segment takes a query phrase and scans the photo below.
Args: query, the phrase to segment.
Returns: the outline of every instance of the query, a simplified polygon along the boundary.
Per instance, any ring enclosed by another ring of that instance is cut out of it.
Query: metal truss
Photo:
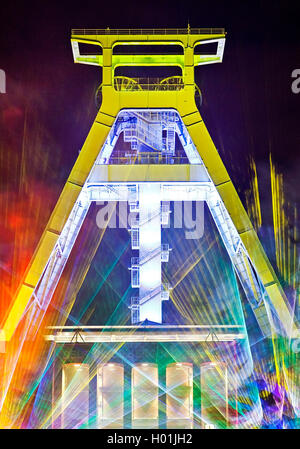
[[[120,112],[111,130],[103,148],[96,161],[96,165],[109,164],[113,149],[122,132],[124,135],[124,142],[131,142],[131,149],[138,152],[142,144],[157,152],[164,154],[173,154],[175,147],[175,135],[177,134],[190,164],[202,164],[201,159],[198,152],[189,135],[179,115],[176,111],[171,109],[161,110],[150,110],[137,109],[133,110],[128,110]],[[163,138],[163,130],[166,134]]]
[[[267,293],[253,265],[245,247],[215,187],[214,187],[207,201],[207,203],[215,223],[219,231],[226,249],[234,267],[238,278],[242,286],[246,296],[256,317],[263,335],[269,336],[271,332],[270,324],[271,316],[269,312],[269,303]]]
[[[149,124],[159,127],[160,133],[169,127],[177,133],[191,166],[202,166],[201,180],[185,182],[161,182],[161,201],[206,201],[215,223],[234,267],[236,273],[264,335],[269,335],[271,318],[270,301],[256,270],[216,188],[202,162],[185,126],[175,110],[126,110],[120,112],[92,169],[77,199],[69,217],[59,237],[26,309],[25,314],[32,305],[36,311],[33,321],[40,320],[48,306],[76,239],[90,205],[94,201],[126,201],[138,210],[139,182],[103,182],[100,178],[97,170],[99,166],[108,165],[116,142],[122,132],[136,130],[138,120],[144,125],[138,125],[146,135],[150,128]],[[161,152],[167,151],[161,140]],[[157,128],[151,138],[157,139]],[[136,309],[135,304],[132,304],[132,309]]]
[[[82,327],[62,326],[50,326],[46,329],[47,333],[44,338],[48,341],[52,341],[58,344],[73,343],[105,343],[128,342],[136,343],[145,342],[223,342],[243,340],[247,337],[244,331],[244,327],[240,325],[217,325],[213,326],[207,325],[162,325],[158,327],[153,325],[137,326],[86,326]]]

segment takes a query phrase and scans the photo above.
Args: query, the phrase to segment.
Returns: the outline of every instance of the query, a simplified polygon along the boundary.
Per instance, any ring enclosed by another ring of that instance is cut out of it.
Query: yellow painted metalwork
[[[15,299],[10,310],[9,315],[7,319],[3,328],[3,336],[7,342],[10,340],[20,320],[31,297],[33,293],[34,289],[33,287],[29,286],[23,284],[18,291]]]
[[[139,182],[150,181],[188,181],[192,180],[190,173],[190,165],[150,165],[134,165],[130,166],[126,165],[111,165],[107,166],[107,181],[114,182],[118,182],[135,181]]]
[[[10,339],[23,313],[60,233],[88,175],[105,141],[117,115],[121,109],[140,108],[173,108],[178,111],[237,229],[257,271],[269,294],[270,298],[284,325],[289,327],[292,321],[282,289],[261,245],[218,152],[208,132],[195,103],[194,68],[198,65],[222,61],[225,38],[224,29],[152,30],[108,30],[73,30],[71,40],[75,62],[102,66],[102,104],[85,142],[50,219],[24,277],[24,281],[17,293],[4,327],[5,339]],[[114,68],[121,65],[143,65],[147,66],[178,65],[182,68],[183,82],[181,87],[174,90],[150,88],[142,85],[142,89],[115,89]],[[105,166],[107,179],[113,181],[124,180],[149,181],[172,180],[183,181],[190,180],[190,168],[186,166],[135,165],[137,166]],[[152,44],[181,45],[184,50],[184,55],[113,55],[114,45],[143,45]],[[195,45],[218,41],[217,55],[194,55]],[[78,43],[86,43],[101,46],[103,55],[80,56]],[[256,312],[260,313],[261,307]]]

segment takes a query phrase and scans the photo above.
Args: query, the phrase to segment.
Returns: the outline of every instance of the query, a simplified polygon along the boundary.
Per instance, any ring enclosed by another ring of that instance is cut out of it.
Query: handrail
[[[77,35],[169,35],[202,34],[225,34],[225,28],[176,28],[172,29],[167,28],[147,29],[113,29],[107,28],[105,29],[72,29],[71,32],[72,36]]]
[[[149,301],[151,299],[155,296],[159,294],[162,290],[162,286],[160,285],[158,286],[152,290],[148,291],[144,296],[139,298],[139,304],[142,305]]]
[[[156,154],[154,152],[150,155],[144,156],[142,152],[137,155],[127,156],[112,157],[107,161],[103,164],[96,164],[99,165],[154,165],[158,164],[171,165],[189,165],[189,160],[187,156],[183,156],[179,157],[170,155],[164,155],[160,153]]]
[[[170,77],[166,82],[166,78],[158,77],[139,77],[131,78],[119,76],[114,76],[114,86],[116,90],[128,91],[145,90],[161,90],[159,91],[168,90],[180,90],[184,88],[183,76],[176,76]]]
[[[167,244],[161,244],[160,246],[152,250],[147,252],[142,258],[140,257],[131,257],[131,268],[135,266],[139,266],[143,265],[148,261],[157,256],[160,252],[164,252],[169,251],[169,245]]]
[[[168,78],[162,77],[135,77],[131,78],[122,76],[115,76],[114,78],[114,82],[116,83],[125,80],[125,81],[140,84],[160,84],[163,86],[167,84],[176,85],[182,85],[183,83],[183,76],[169,76]]]

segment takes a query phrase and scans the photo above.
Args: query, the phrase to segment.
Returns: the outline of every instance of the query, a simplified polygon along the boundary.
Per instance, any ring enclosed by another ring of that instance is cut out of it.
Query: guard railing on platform
[[[115,157],[111,157],[108,161],[104,162],[109,165],[127,165],[142,164],[146,165],[151,164],[169,164],[174,165],[189,164],[189,159],[186,157],[177,157],[166,155],[162,155],[161,153],[157,154],[153,153],[144,155],[142,153],[135,155],[123,157],[121,156]]]
[[[131,78],[116,76],[114,79],[114,86],[116,90],[121,91],[131,91],[148,90],[161,91],[170,90],[175,91],[182,90],[184,87],[183,77],[179,76],[169,77],[167,80],[163,78],[155,77],[143,77]]]
[[[202,34],[225,34],[225,28],[179,28],[171,29],[165,28],[159,29],[113,29],[107,28],[105,29],[72,29],[71,32],[72,35],[167,35]]]

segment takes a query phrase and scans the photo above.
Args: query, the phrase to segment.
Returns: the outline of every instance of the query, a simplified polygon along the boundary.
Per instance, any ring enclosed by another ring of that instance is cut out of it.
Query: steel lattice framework
[[[142,215],[140,201],[146,186],[152,183],[157,186],[158,203],[178,200],[203,201],[207,204],[244,291],[264,335],[270,335],[273,329],[291,337],[298,333],[283,291],[262,247],[219,154],[206,128],[195,102],[195,93],[199,91],[195,84],[194,69],[199,65],[222,62],[226,32],[222,29],[155,30],[108,30],[73,30],[71,39],[74,61],[79,63],[101,66],[103,71],[102,82],[100,89],[101,105],[94,122],[43,234],[18,291],[3,329],[3,340],[10,340],[20,320],[26,319],[28,323],[27,332],[36,332],[47,309],[91,203],[95,201],[126,201]],[[115,69],[120,66],[162,66],[180,66],[183,76],[163,79],[133,79],[115,76]],[[183,54],[139,55],[124,55],[114,54],[115,45],[163,45],[181,45]],[[140,322],[139,315],[144,303],[149,303],[150,296],[159,298],[154,307],[161,307],[161,302],[168,296],[158,283],[150,292],[140,286],[139,297],[132,299],[131,310],[133,323]],[[159,240],[156,247],[140,255],[140,260],[133,262],[132,268],[148,264],[158,255],[160,265],[164,250]],[[114,154],[114,149],[121,134],[132,150],[130,154],[121,157]],[[217,43],[216,54],[207,55],[195,54],[195,48],[207,43]],[[102,54],[83,55],[79,52],[81,43],[101,47]],[[184,151],[184,157],[179,161],[174,157],[175,139],[177,135]],[[151,153],[147,155],[140,150],[145,147],[150,148]],[[159,209],[158,214],[163,215],[164,211]],[[160,230],[161,217],[158,225]]]

